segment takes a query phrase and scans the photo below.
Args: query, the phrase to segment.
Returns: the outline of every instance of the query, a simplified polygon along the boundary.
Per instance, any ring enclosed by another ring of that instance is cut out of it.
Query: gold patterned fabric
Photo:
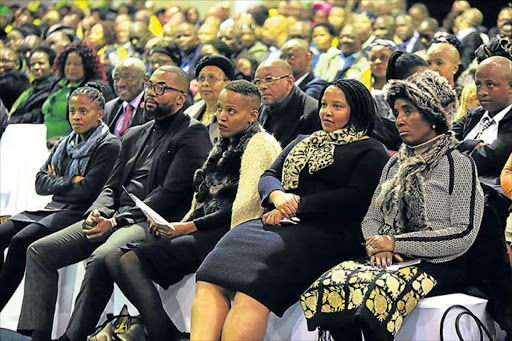
[[[433,277],[414,266],[405,267],[394,272],[384,270],[367,265],[352,261],[345,261],[325,273],[308,288],[301,296],[300,301],[306,317],[309,330],[314,330],[320,326],[324,329],[336,328],[347,322],[352,323],[356,320],[359,325],[364,327],[365,336],[370,335],[375,336],[369,339],[392,340],[399,330],[405,317],[415,308],[421,298],[425,297],[437,283]]]
[[[336,145],[342,145],[354,142],[363,139],[368,138],[365,131],[358,131],[352,126],[349,127],[343,128],[330,133],[323,131],[317,131],[294,146],[286,158],[283,167],[282,182],[283,188],[287,191],[298,187],[300,173],[307,163],[310,175],[329,166],[334,163],[334,153]]]

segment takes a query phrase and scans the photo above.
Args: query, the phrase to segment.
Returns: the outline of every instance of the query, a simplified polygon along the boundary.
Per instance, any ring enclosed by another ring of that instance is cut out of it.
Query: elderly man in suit
[[[84,219],[50,236],[30,245],[27,254],[27,268],[24,298],[18,328],[21,333],[32,335],[32,340],[49,340],[52,328],[57,293],[58,269],[86,259],[86,271],[70,322],[61,340],[83,340],[94,331],[95,326],[112,293],[113,286],[104,266],[104,256],[127,243],[144,241],[148,223],[141,210],[136,207],[127,192],[133,193],[169,221],[179,221],[189,209],[192,200],[194,172],[203,164],[211,147],[207,129],[202,124],[183,113],[183,106],[189,86],[188,74],[176,66],[163,66],[155,71],[145,88],[145,110],[156,119],[131,129],[123,137],[120,156],[103,190],[84,215]]]
[[[114,87],[118,96],[105,104],[105,122],[109,127],[111,132],[121,138],[128,128],[145,123],[149,120],[144,112],[143,101],[144,92],[143,88],[147,78],[145,74],[146,70],[143,61],[137,58],[126,58],[116,66],[113,77]]]
[[[253,82],[257,87],[262,97],[259,120],[263,127],[276,138],[283,148],[285,147],[300,134],[309,134],[321,129],[321,125],[319,117],[317,113],[318,109],[318,101],[307,95],[294,84],[295,80],[292,69],[286,61],[279,59],[274,60],[267,60],[261,63],[257,69],[255,75]]]
[[[292,69],[295,80],[295,85],[308,95],[318,100],[321,92],[327,81],[315,76],[311,69],[313,55],[309,48],[309,44],[306,40],[300,39],[291,39],[284,44],[281,49],[281,59],[286,60]]]

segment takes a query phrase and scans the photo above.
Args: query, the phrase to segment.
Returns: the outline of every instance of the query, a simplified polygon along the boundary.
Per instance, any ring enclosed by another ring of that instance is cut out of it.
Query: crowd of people
[[[17,330],[37,341],[50,341],[58,291],[58,270],[84,260],[86,272],[62,341],[82,341],[94,333],[116,284],[141,314],[147,340],[264,340],[270,311],[279,316],[299,300],[310,330],[319,329],[321,339],[348,340],[392,340],[422,297],[464,292],[489,299],[488,311],[512,341],[512,221],[509,217],[512,176],[512,3],[496,13],[496,27],[484,27],[482,12],[465,0],[456,0],[442,22],[430,17],[428,5],[397,0],[263,1],[242,13],[231,13],[230,3],[219,2],[204,10],[160,1],[30,3],[26,5],[0,5],[0,136],[11,125],[44,124],[50,155],[34,179],[37,194],[53,196],[48,206],[3,217],[0,227],[0,311],[4,309],[25,276],[24,293]],[[166,313],[156,285],[166,288],[192,273],[197,274],[190,333],[178,329]],[[135,204],[134,195],[171,223],[166,224],[148,218]],[[414,259],[415,263],[392,272],[387,267]]]

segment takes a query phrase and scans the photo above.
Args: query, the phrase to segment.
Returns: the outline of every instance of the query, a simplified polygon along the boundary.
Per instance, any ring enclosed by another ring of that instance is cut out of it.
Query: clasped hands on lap
[[[393,264],[393,261],[400,262],[404,261],[400,254],[394,253],[395,245],[395,240],[393,236],[387,235],[374,235],[366,238],[365,246],[367,254],[370,258],[370,264],[379,268],[383,268],[384,269]]]
[[[279,190],[276,190],[271,193],[269,197],[269,201],[276,207],[274,209],[266,213],[262,216],[262,220],[265,225],[274,225],[281,226],[281,220],[285,218],[290,218],[297,215],[300,200],[300,196],[291,193],[287,193]]]

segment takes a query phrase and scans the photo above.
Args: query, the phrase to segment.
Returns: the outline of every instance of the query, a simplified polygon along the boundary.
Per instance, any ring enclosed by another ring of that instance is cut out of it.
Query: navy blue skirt
[[[298,301],[300,294],[324,272],[344,260],[356,259],[364,255],[363,239],[359,225],[344,226],[343,222],[333,225],[300,223],[299,225],[279,226],[265,226],[259,218],[237,226],[225,235],[206,258],[197,272],[196,280],[215,284],[232,291],[245,293],[263,304],[278,316],[282,316],[289,307]]]

